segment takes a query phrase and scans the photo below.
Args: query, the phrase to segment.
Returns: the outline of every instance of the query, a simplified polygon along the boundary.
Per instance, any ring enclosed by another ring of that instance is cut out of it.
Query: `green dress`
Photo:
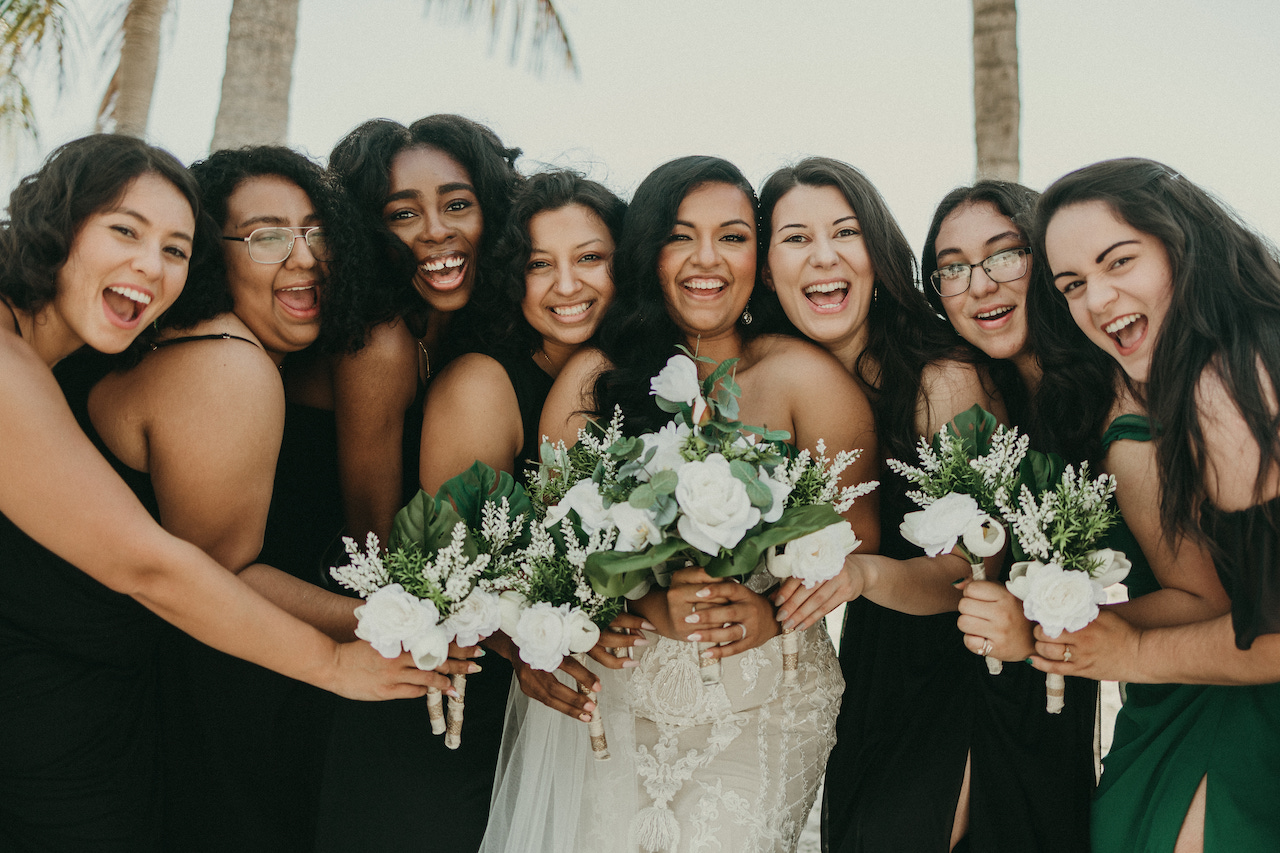
[[[1205,853],[1260,853],[1280,850],[1280,684],[1241,687],[1130,684],[1116,723],[1113,745],[1104,760],[1104,768],[1092,812],[1092,842],[1095,853],[1166,853],[1172,851],[1192,797],[1202,778],[1208,776],[1204,847]],[[1106,545],[1123,550],[1134,564],[1127,582],[1132,598],[1160,588],[1130,531],[1120,524]],[[1126,414],[1114,420],[1104,436],[1104,449],[1117,440],[1151,440],[1147,418]]]

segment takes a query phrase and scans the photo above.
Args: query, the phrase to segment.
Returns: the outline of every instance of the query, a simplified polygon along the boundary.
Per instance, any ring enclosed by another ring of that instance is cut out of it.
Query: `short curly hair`
[[[194,179],[172,154],[132,137],[113,134],[94,134],[66,143],[51,153],[38,171],[23,178],[10,195],[7,221],[0,222],[0,295],[21,311],[37,312],[57,296],[57,274],[67,260],[73,243],[87,217],[116,203],[135,179],[144,174],[156,174],[170,182],[187,199],[198,222],[200,217],[199,195]],[[193,252],[208,249],[197,239]]]
[[[354,222],[354,210],[337,181],[319,165],[292,149],[276,146],[257,146],[219,151],[190,167],[197,181],[205,213],[205,225],[213,230],[213,239],[219,243],[226,225],[228,199],[245,180],[266,176],[278,177],[298,185],[311,201],[324,228],[330,258],[324,266],[320,289],[321,303],[321,333],[316,345],[324,351],[348,351],[357,347],[364,336],[357,308],[358,294],[369,287],[370,251]],[[203,320],[232,310],[233,302],[228,283],[224,252],[215,251],[201,264],[193,268],[186,289],[160,322],[161,327],[188,328]]]

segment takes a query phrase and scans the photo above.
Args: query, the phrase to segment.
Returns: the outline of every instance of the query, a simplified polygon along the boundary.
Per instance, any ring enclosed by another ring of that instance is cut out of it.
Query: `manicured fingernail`
[[[595,703],[588,701],[583,707],[585,712],[589,712],[593,711],[596,707]]]
[[[709,649],[702,652],[700,656],[705,659],[711,659],[713,656],[712,650]]]
[[[591,713],[585,713],[580,715],[579,714],[579,719],[584,722],[590,722],[591,718]]]
[[[709,597],[711,594],[711,590],[708,588],[704,588],[695,593],[696,597],[703,598]]]
[[[443,692],[447,696],[452,699],[457,699],[458,695],[457,691],[451,688],[448,689]]]
[[[483,657],[486,653],[482,647],[477,646],[475,653],[473,656],[475,658]]]
[[[650,641],[644,638],[633,640],[632,647],[646,646],[650,644]]]
[[[601,692],[602,686],[599,681],[593,683],[591,688],[591,692],[596,693]]]
[[[963,577],[956,580],[951,583],[952,586],[957,586],[962,583],[965,579]]]
[[[688,635],[688,641],[693,642],[698,642],[702,639],[700,634],[696,633]]]
[[[788,619],[782,623],[783,630],[790,630],[794,629],[795,625],[793,621]]]
[[[646,620],[642,622],[641,627],[642,629],[651,631],[656,630],[655,626]]]
[[[687,623],[696,623],[700,621],[698,614],[690,614],[683,619]]]
[[[789,616],[789,612],[785,610],[780,610],[776,615],[777,620],[781,622],[785,620]]]
[[[627,659],[622,662],[622,668],[633,668],[639,666],[639,661],[631,660],[632,659]]]
[[[472,663],[468,665],[467,672],[469,674],[474,674],[482,671],[482,667],[476,664]]]
[[[1032,664],[1032,659],[1031,657],[1027,657],[1024,661],[1028,664]]]

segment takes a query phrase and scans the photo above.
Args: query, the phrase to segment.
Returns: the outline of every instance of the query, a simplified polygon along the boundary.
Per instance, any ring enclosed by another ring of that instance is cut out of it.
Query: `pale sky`
[[[918,251],[935,203],[953,186],[973,180],[971,0],[556,0],[581,68],[576,78],[549,59],[541,75],[508,60],[507,38],[493,48],[483,23],[452,23],[425,11],[422,0],[302,0],[288,143],[321,158],[357,123],[376,116],[407,122],[434,112],[458,112],[491,125],[508,145],[523,147],[526,173],[548,164],[580,168],[627,198],[648,171],[676,155],[712,153],[734,161],[757,186],[778,166],[816,153],[859,166],[880,189]],[[1162,160],[1215,193],[1273,241],[1280,241],[1280,2],[1265,0],[1019,0],[1022,182],[1039,189],[1073,168],[1110,157],[1136,155]],[[231,0],[171,0],[148,138],[189,162],[207,153],[219,96]],[[63,95],[56,97],[51,66],[32,78],[42,133],[40,146],[0,141],[0,188],[5,204],[13,182],[56,145],[88,131],[110,67],[101,61],[103,14],[119,0],[73,0],[84,20]]]

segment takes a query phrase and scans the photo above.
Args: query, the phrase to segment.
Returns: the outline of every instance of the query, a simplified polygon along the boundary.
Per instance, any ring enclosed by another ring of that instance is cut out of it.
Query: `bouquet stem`
[[[799,656],[798,639],[794,629],[785,629],[782,634],[782,655],[783,683],[787,685],[795,684],[798,677],[798,660]]]
[[[447,727],[445,735],[445,746],[449,749],[459,749],[461,741],[461,731],[464,713],[464,705],[466,686],[466,674],[458,674],[451,677],[453,687],[457,694],[457,698],[449,700]]]
[[[697,642],[697,650],[702,684],[720,684],[722,679],[722,670],[720,658],[707,658],[703,656],[704,652],[719,645],[714,643]]]
[[[972,576],[974,581],[982,581],[986,580],[985,566],[981,559],[977,559],[977,561],[971,563]],[[1002,672],[1003,664],[1001,660],[992,656],[986,656],[985,660],[988,671],[990,675],[998,675]]]
[[[1052,714],[1060,714],[1065,704],[1065,681],[1063,675],[1050,673],[1046,675],[1046,710]]]
[[[443,704],[442,691],[437,688],[428,688],[427,697],[427,703],[432,732],[436,735],[443,734],[446,729],[444,709]]]
[[[603,722],[599,710],[598,694],[585,688],[579,682],[578,691],[589,698],[596,706],[592,711],[588,726],[591,747],[594,758],[598,760],[605,760],[610,758]],[[574,654],[574,658],[585,665],[586,654]]]

